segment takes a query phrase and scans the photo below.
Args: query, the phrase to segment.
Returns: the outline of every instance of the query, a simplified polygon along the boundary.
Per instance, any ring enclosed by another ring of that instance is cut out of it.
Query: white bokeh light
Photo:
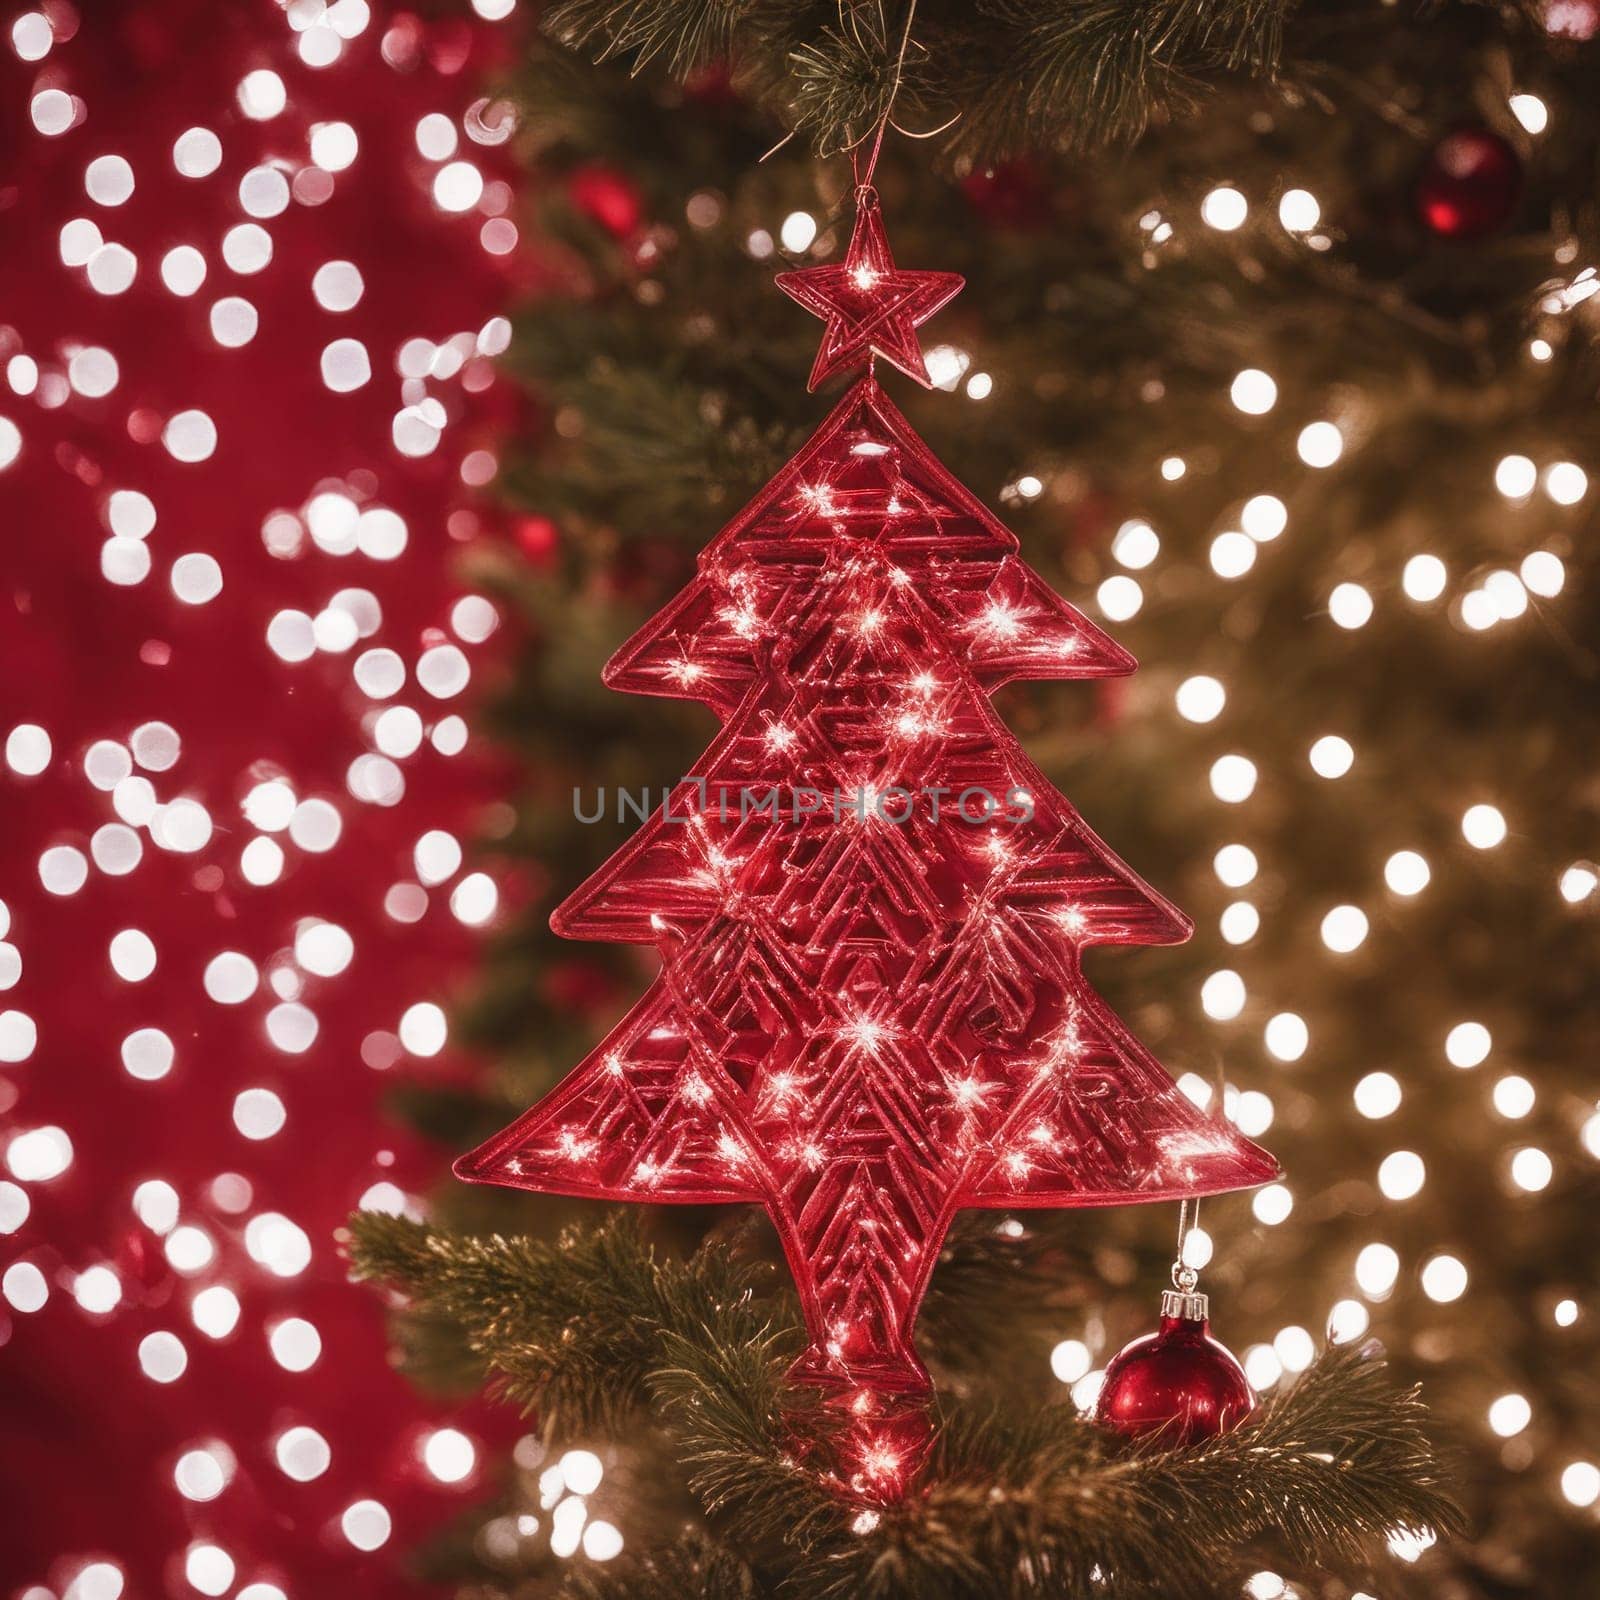
[[[1426,1167],[1422,1157],[1415,1152],[1400,1149],[1383,1158],[1378,1170],[1378,1185],[1387,1199],[1400,1201],[1412,1198],[1422,1190],[1426,1179]]]
[[[1453,1026],[1445,1038],[1444,1051],[1447,1061],[1454,1067],[1465,1069],[1475,1068],[1487,1059],[1492,1047],[1492,1035],[1485,1025],[1477,1021],[1464,1021]]]
[[[1175,693],[1175,705],[1180,715],[1187,721],[1203,724],[1213,721],[1222,711],[1226,703],[1226,692],[1220,681],[1211,676],[1197,675],[1184,680]]]

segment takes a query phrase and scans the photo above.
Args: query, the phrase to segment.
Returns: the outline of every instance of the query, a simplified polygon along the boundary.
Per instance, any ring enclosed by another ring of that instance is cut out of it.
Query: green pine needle
[[[912,1496],[866,1523],[826,1491],[796,1443],[816,1431],[814,1397],[788,1387],[784,1373],[802,1341],[793,1297],[773,1291],[773,1274],[720,1244],[674,1260],[648,1245],[631,1210],[594,1227],[570,1229],[555,1242],[446,1236],[401,1218],[361,1214],[351,1220],[354,1273],[402,1291],[416,1315],[455,1322],[465,1343],[518,1403],[537,1408],[549,1438],[630,1437],[642,1420],[665,1432],[722,1554],[699,1542],[643,1555],[630,1590],[609,1578],[569,1592],[606,1600],[623,1593],[723,1596],[788,1592],[837,1600],[1012,1600],[1012,1596],[1209,1595],[1224,1575],[1232,1586],[1242,1547],[1262,1541],[1293,1564],[1356,1567],[1390,1535],[1406,1529],[1450,1530],[1459,1524],[1416,1391],[1396,1391],[1379,1359],[1358,1348],[1334,1348],[1240,1429],[1199,1447],[1129,1446],[1085,1423],[1065,1404],[1013,1408],[991,1401],[941,1397],[934,1452]],[[754,1572],[777,1589],[748,1590]],[[1110,1591],[1093,1573],[1117,1575]]]

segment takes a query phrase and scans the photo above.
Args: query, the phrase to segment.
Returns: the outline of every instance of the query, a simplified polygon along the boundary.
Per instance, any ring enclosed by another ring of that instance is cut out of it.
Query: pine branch
[[[642,1239],[631,1211],[590,1230],[570,1229],[557,1243],[450,1237],[400,1219],[362,1214],[353,1220],[351,1254],[357,1276],[400,1287],[420,1314],[457,1321],[467,1344],[504,1380],[509,1397],[539,1409],[551,1435],[573,1437],[598,1426],[616,1435],[642,1414],[666,1431],[723,1554],[698,1542],[646,1556],[636,1569],[641,1589],[579,1588],[574,1595],[681,1593],[723,1600],[771,1580],[796,1593],[848,1600],[1014,1600],[1020,1596],[1202,1596],[1236,1592],[1241,1547],[1260,1541],[1307,1567],[1357,1566],[1383,1538],[1401,1529],[1451,1530],[1459,1525],[1415,1390],[1397,1393],[1379,1361],[1362,1349],[1336,1348],[1242,1428],[1197,1448],[1129,1447],[1080,1420],[1068,1405],[1009,1408],[990,1401],[945,1401],[935,1449],[916,1494],[868,1524],[830,1494],[807,1464],[804,1441],[824,1426],[808,1395],[788,1388],[783,1374],[798,1345],[795,1309],[787,1297],[757,1294],[763,1274],[731,1250],[713,1245],[682,1261],[663,1258]]]
[[[637,0],[563,0],[548,9],[543,26],[550,36],[570,48],[593,50],[598,61],[621,56],[630,58],[634,74],[658,59],[670,74],[680,78],[728,56],[736,29],[752,8],[752,0]]]
[[[561,1589],[559,1600],[759,1600],[763,1592],[750,1568],[736,1556],[693,1531],[661,1551],[623,1565],[621,1570],[578,1571]]]
[[[1271,76],[1280,53],[1283,18],[1292,0],[1199,0],[1078,0],[1074,4],[1040,5],[1034,0],[984,0],[978,9],[1010,31],[1012,60],[998,73],[991,62],[970,70],[956,92],[963,119],[955,141],[969,155],[994,157],[1034,147],[1077,149],[1138,138],[1157,111],[1178,112],[1192,108],[1200,92],[1202,75],[1222,70]]]
[[[1283,22],[1293,0],[962,0],[922,0],[913,15],[906,0],[837,0],[836,4],[783,4],[778,0],[561,0],[545,21],[549,36],[598,60],[627,58],[634,72],[658,63],[679,80],[725,60],[739,83],[820,154],[836,154],[869,137],[892,111],[897,121],[954,122],[945,146],[968,159],[990,159],[1028,147],[1075,149],[1137,135],[1155,114],[1191,105],[1206,79],[1222,73],[1272,74],[1279,58]],[[908,16],[913,23],[902,59],[900,46]]]

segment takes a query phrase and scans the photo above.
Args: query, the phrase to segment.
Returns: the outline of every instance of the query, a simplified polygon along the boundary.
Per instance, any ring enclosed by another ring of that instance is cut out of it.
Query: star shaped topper
[[[865,186],[857,191],[857,214],[844,262],[780,273],[775,281],[786,294],[827,324],[808,383],[812,391],[833,374],[879,355],[925,387],[932,387],[915,329],[946,305],[963,287],[963,277],[953,272],[897,271],[889,248],[875,191]]]

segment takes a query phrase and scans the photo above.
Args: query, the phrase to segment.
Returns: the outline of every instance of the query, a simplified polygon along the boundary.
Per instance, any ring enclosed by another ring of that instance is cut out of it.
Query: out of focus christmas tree
[[[431,1558],[477,1593],[513,1595],[1506,1595],[1581,1592],[1600,1575],[1600,1395],[1595,1391],[1596,1010],[1596,624],[1590,532],[1599,247],[1600,6],[1062,0],[806,5],[568,0],[522,74],[522,152],[539,173],[537,223],[569,290],[528,308],[514,350],[543,422],[502,481],[520,508],[519,547],[479,566],[530,618],[532,641],[501,725],[527,758],[516,841],[541,892],[466,1017],[503,1066],[494,1100],[414,1096],[417,1119],[454,1150],[490,1133],[561,1079],[642,985],[635,957],[565,945],[544,930],[549,908],[618,849],[630,825],[578,823],[570,790],[640,788],[690,769],[709,723],[603,691],[604,657],[684,584],[703,539],[776,471],[817,419],[796,378],[810,367],[812,330],[770,286],[773,270],[839,259],[849,236],[850,152],[893,119],[876,176],[901,260],[963,272],[970,287],[926,352],[938,393],[910,407],[917,430],[1020,534],[1028,563],[1115,628],[1144,665],[1128,689],[1010,685],[996,706],[1052,781],[1201,923],[1185,947],[1090,962],[1094,982],[1193,1096],[1270,1143],[1288,1178],[1206,1212],[1218,1249],[1207,1279],[1265,1408],[1257,1426],[1198,1451],[1117,1452],[1080,1420],[1108,1357],[1149,1322],[1172,1219],[1146,1210],[963,1216],[934,1274],[921,1327],[947,1418],[921,1492],[893,1512],[852,1518],[782,1452],[782,1370],[797,1348],[772,1238],[740,1210],[684,1207],[618,1220],[593,1203],[442,1194],[431,1227],[367,1218],[355,1248],[361,1269],[406,1291],[412,1364],[439,1382],[494,1375],[534,1412],[503,1494]],[[1446,1513],[1414,1415],[1354,1352],[1374,1341],[1453,1437],[1466,1530],[1434,1542]]]

